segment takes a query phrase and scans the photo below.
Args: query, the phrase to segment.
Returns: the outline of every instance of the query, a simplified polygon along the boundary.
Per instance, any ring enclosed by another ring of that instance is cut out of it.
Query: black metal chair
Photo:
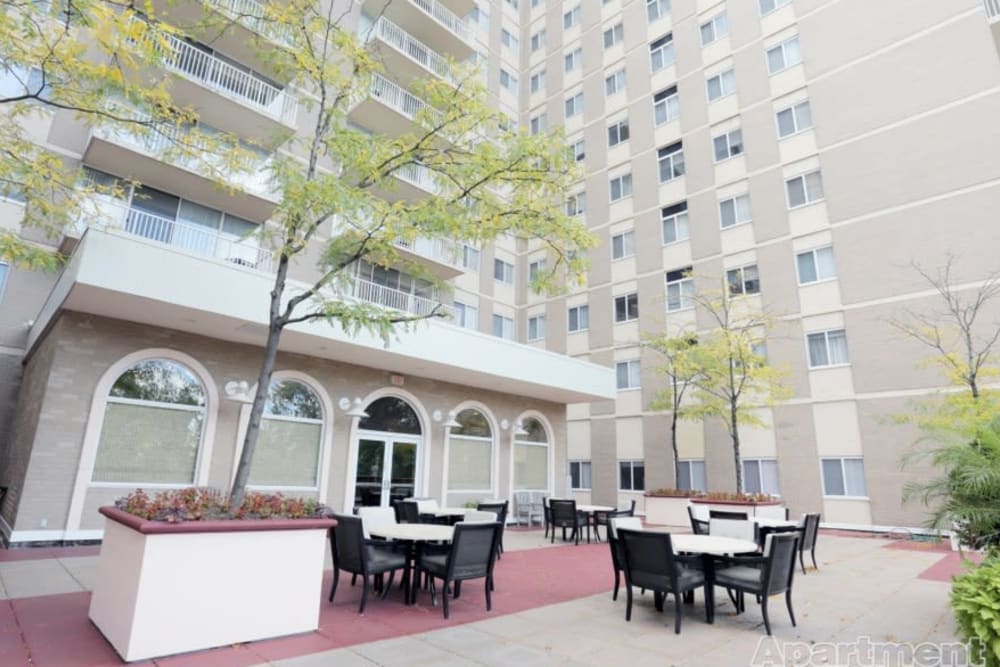
[[[497,519],[501,526],[498,544],[498,550],[497,557],[499,558],[503,552],[503,538],[507,521],[509,501],[505,500],[503,502],[497,503],[477,503],[477,511],[486,511],[493,512],[497,515]]]
[[[421,523],[420,518],[419,507],[416,501],[412,500],[402,500],[397,503],[398,513],[397,521],[400,523]]]
[[[589,515],[576,511],[576,501],[563,499],[549,499],[549,506],[551,529],[551,543],[554,543],[556,528],[561,528],[564,542],[566,538],[566,528],[572,528],[571,538],[575,538],[575,544],[579,545],[581,531],[586,527],[588,540],[590,536],[590,530]]]
[[[771,596],[784,593],[788,611],[793,628],[796,624],[791,601],[792,586],[795,568],[795,553],[798,547],[799,537],[798,533],[777,533],[769,536],[765,549],[765,555],[758,557],[743,557],[726,561],[729,565],[715,568],[715,584],[736,592],[737,613],[745,611],[745,601],[744,594],[748,593],[756,596],[760,603],[765,627],[767,635],[772,635],[768,613],[768,601]]]
[[[542,496],[543,514],[544,537],[548,537],[550,529],[552,528],[551,523],[551,510],[549,504],[552,500]]]
[[[757,541],[760,553],[763,553],[767,540],[768,535],[790,533],[800,534],[802,529],[800,526],[760,526],[757,530]]]
[[[804,575],[806,572],[803,553],[808,549],[809,550],[814,568],[818,570],[815,554],[815,550],[821,516],[819,513],[804,514],[804,520],[801,532],[801,539],[799,545],[799,561]]]
[[[340,570],[362,576],[363,589],[358,613],[363,613],[366,605],[370,582],[370,577],[389,573],[389,581],[382,585],[381,598],[385,597],[391,588],[396,570],[405,568],[407,563],[405,554],[397,552],[391,542],[366,540],[364,536],[362,520],[356,516],[335,514],[334,517],[338,523],[330,532],[331,549],[333,561],[333,579],[328,601],[333,602],[338,585]]]
[[[449,587],[453,588],[455,598],[459,598],[462,581],[480,578],[485,578],[486,609],[490,612],[492,604],[491,595],[493,587],[493,572],[501,527],[501,523],[469,523],[459,522],[455,526],[451,545],[444,549],[425,549],[418,558],[417,565],[419,571],[427,574],[431,581],[430,585],[432,604],[436,604],[436,592],[435,579],[442,579],[442,598],[444,619],[448,619],[450,614],[448,593]]]
[[[744,521],[748,520],[748,513],[744,511],[744,512],[713,510],[709,509],[709,518],[712,519],[737,520]]]
[[[612,599],[617,600],[621,576],[624,571],[625,558],[621,541],[617,536],[617,528],[637,530],[641,529],[641,520],[637,518],[623,517],[609,517],[607,536],[607,542],[609,546],[615,578],[615,585]],[[627,519],[627,521],[622,521],[622,519]]]
[[[697,519],[694,515],[692,506],[688,505],[687,509],[693,535],[708,535],[710,525],[708,521]]]
[[[653,590],[656,595],[657,610],[661,610],[665,596],[672,594],[675,599],[675,633],[680,634],[682,615],[682,595],[703,587],[706,604],[706,620],[712,622],[712,589],[703,571],[686,565],[694,561],[674,554],[670,534],[618,529],[617,536],[622,543],[625,565],[624,569],[627,595],[626,621],[630,621],[633,597],[633,586]]]
[[[593,526],[595,541],[600,542],[601,540],[599,529],[600,526],[604,526],[608,529],[607,532],[610,533],[609,521],[613,518],[634,516],[635,501],[633,500],[631,509],[621,509],[606,511],[594,511],[592,527]]]

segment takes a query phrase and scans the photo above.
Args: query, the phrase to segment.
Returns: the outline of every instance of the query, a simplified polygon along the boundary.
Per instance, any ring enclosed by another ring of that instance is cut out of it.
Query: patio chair
[[[746,520],[734,520],[715,518],[709,519],[709,535],[716,536],[733,538],[752,542],[756,542],[756,527],[754,522]]]
[[[629,517],[634,516],[634,500],[632,509],[621,509],[606,511],[597,511],[593,512],[592,524],[594,532],[595,541],[600,542],[601,540],[599,530],[600,526],[608,527],[610,518],[623,517]]]
[[[477,510],[466,512],[466,513],[462,522],[467,523],[494,523],[499,521],[497,513],[492,511]]]
[[[430,587],[432,599],[432,605],[436,605],[436,592],[435,579],[442,579],[442,601],[444,619],[448,619],[450,614],[448,593],[449,587],[453,587],[455,599],[460,595],[462,581],[481,578],[485,578],[486,609],[490,612],[492,604],[491,595],[493,587],[493,573],[500,530],[500,522],[486,523],[459,522],[455,526],[451,546],[441,550],[427,549],[420,556],[417,563],[418,571],[423,572],[430,577]]]
[[[482,502],[477,505],[477,510],[493,512],[497,515],[499,523],[501,524],[500,535],[498,543],[498,552],[497,556],[499,559],[504,550],[503,545],[503,540],[506,523],[507,521],[509,501],[505,500],[501,502]]]
[[[356,514],[362,521],[364,539],[372,539],[369,531],[372,528],[386,525],[397,524],[394,508],[374,506],[376,507],[358,507]]]
[[[550,499],[543,498],[543,513],[544,537],[548,537],[550,529],[552,528],[551,523],[551,512],[549,504],[552,500]]]
[[[618,512],[625,512],[624,516],[635,516],[635,510],[637,502],[634,498],[630,501],[630,505],[628,509],[623,508],[619,508]]]
[[[693,534],[700,535],[705,535],[709,534],[709,522],[695,517],[692,505],[688,505],[687,510]]]
[[[420,523],[420,511],[417,501],[411,500],[402,500],[397,503],[398,512],[398,519],[399,523]]]
[[[365,540],[362,518],[356,516],[333,514],[338,523],[330,532],[331,549],[333,560],[333,579],[328,601],[333,602],[338,585],[340,571],[361,575],[363,584],[362,594],[358,614],[364,613],[370,584],[370,577],[389,573],[389,581],[382,586],[381,597],[385,597],[391,588],[396,570],[406,568],[406,556],[395,551],[391,543]]]
[[[617,535],[617,529],[642,530],[641,518],[623,516],[621,517],[610,517],[608,522],[607,541],[610,549],[615,579],[615,585],[612,599],[616,601],[620,585],[620,578],[621,574],[624,570],[624,556],[622,544]]]
[[[674,555],[670,534],[640,531],[617,528],[617,538],[622,542],[624,557],[624,567],[627,597],[626,620],[630,622],[633,597],[633,585],[652,590],[657,594],[657,608],[661,610],[663,597],[672,594],[675,600],[675,633],[680,634],[682,616],[682,595],[703,587],[706,601],[706,620],[711,621],[711,609],[708,601],[712,593],[702,570],[686,566],[695,559]]]
[[[763,556],[729,560],[730,566],[717,566],[715,574],[715,584],[737,592],[737,613],[745,611],[745,601],[744,594],[748,593],[756,596],[760,603],[766,632],[770,636],[771,630],[768,612],[768,601],[771,596],[784,593],[786,604],[792,625],[796,626],[791,600],[792,586],[795,568],[795,553],[798,547],[799,535],[795,533],[770,534],[766,543]]]
[[[566,538],[566,528],[572,528],[570,538],[575,540],[575,544],[579,546],[580,534],[585,527],[589,542],[590,532],[589,515],[576,511],[576,500],[552,499],[548,501],[551,517],[551,543],[554,543],[555,533],[556,528],[561,528],[564,542]]]
[[[748,520],[748,513],[744,512],[716,510],[709,509],[709,518],[712,519],[737,520],[744,521]]]
[[[803,553],[809,549],[814,569],[819,569],[815,557],[815,550],[821,516],[819,513],[804,514],[801,530],[801,538],[799,546],[799,561],[804,575],[806,572]]]
[[[514,493],[514,511],[515,521],[520,525],[523,519],[526,525],[530,528],[536,518],[540,521],[542,520],[542,515],[534,506],[531,493],[526,491],[519,491]]]
[[[800,534],[801,537],[802,526],[760,526],[757,531],[757,541],[759,546],[759,550],[762,554],[767,541],[767,537],[772,534],[791,533]]]

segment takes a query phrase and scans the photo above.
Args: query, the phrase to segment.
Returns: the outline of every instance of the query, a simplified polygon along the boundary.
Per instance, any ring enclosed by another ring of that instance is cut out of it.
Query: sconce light
[[[367,418],[370,416],[365,411],[365,407],[361,398],[357,397],[352,400],[347,397],[342,397],[338,402],[339,407],[348,415],[346,416],[361,418]]]
[[[242,403],[253,403],[253,397],[249,395],[250,387],[248,381],[237,381],[233,380],[225,383],[224,387],[224,391],[227,399]]]
[[[514,436],[525,436],[530,433],[525,429],[520,421],[515,422]]]
[[[505,419],[502,419],[499,424],[501,429],[503,430],[507,430],[509,428],[510,424],[509,420]]]
[[[448,420],[441,425],[446,428],[457,428],[462,426],[456,419],[456,411],[448,411]]]

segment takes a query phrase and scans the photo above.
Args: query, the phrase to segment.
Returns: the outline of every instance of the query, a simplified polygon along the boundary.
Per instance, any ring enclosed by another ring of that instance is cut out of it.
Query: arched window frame
[[[451,429],[447,429],[444,446],[444,465],[442,473],[442,499],[446,499],[449,494],[488,493],[491,497],[495,496],[498,482],[497,477],[497,472],[499,468],[499,457],[498,436],[500,431],[498,422],[490,409],[484,404],[474,401],[464,401],[451,410],[457,415],[465,410],[475,410],[483,415],[490,427],[491,435],[489,439],[480,437],[468,436],[453,436]],[[452,437],[459,437],[483,441],[490,440],[490,483],[488,489],[449,489],[450,445]]]
[[[554,459],[553,435],[554,431],[551,424],[545,416],[539,412],[532,410],[520,414],[511,426],[511,433],[509,491],[511,498],[516,491],[540,491],[549,492],[553,489]],[[515,475],[515,453],[517,445],[526,445],[546,448],[546,459],[547,463],[546,478],[546,489],[517,489]],[[516,434],[517,426],[530,417],[539,421],[542,426],[546,436],[546,443],[541,443],[524,440],[520,440]]]

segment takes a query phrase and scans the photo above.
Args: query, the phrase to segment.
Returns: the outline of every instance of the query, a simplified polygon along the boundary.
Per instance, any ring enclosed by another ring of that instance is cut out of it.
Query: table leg
[[[709,624],[714,624],[714,576],[715,562],[713,557],[708,554],[703,554],[703,561],[704,574],[706,582],[705,593],[706,617]]]

